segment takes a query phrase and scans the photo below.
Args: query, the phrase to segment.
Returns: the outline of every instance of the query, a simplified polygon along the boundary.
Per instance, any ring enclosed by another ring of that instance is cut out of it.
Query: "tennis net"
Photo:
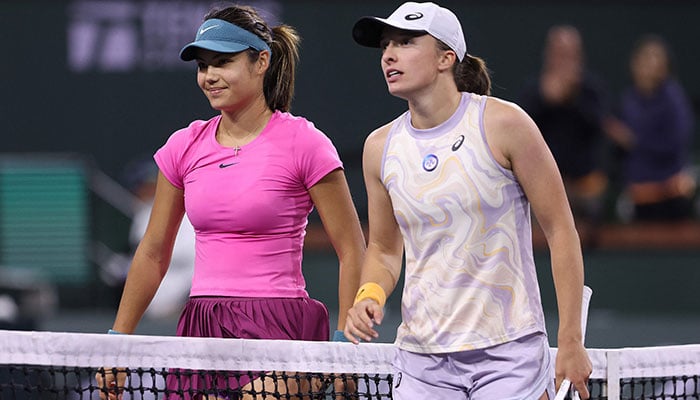
[[[0,398],[4,400],[55,399],[98,399],[101,392],[108,392],[96,377],[110,381],[110,373],[116,373],[126,379],[117,380],[117,388],[125,399],[227,399],[391,399],[392,378],[390,365],[395,349],[392,344],[366,343],[357,346],[345,343],[255,340],[47,332],[0,331]],[[700,400],[700,344],[638,348],[588,349],[594,368],[589,384],[592,399],[695,399]]]

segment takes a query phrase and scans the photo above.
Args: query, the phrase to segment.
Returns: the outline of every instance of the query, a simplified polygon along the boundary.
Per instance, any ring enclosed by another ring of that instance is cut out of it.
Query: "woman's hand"
[[[383,307],[373,299],[367,298],[355,304],[348,312],[344,333],[346,338],[356,345],[361,340],[369,342],[379,336],[378,332],[374,329],[374,325],[380,325],[384,316]]]
[[[556,371],[556,386],[558,388],[564,378],[569,379],[572,385],[578,392],[583,400],[588,399],[590,396],[587,385],[589,377],[592,372],[592,365],[584,346],[580,343],[573,342],[566,344],[559,344],[557,352],[555,371]]]
[[[95,375],[97,385],[100,390],[99,394],[101,400],[122,400],[122,393],[125,386],[127,375],[126,369],[122,368],[101,368]]]

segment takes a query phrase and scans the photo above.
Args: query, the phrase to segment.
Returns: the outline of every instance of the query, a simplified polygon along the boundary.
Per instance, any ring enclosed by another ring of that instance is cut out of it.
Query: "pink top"
[[[163,175],[176,187],[184,190],[186,212],[196,232],[196,257],[191,296],[286,297],[308,297],[301,268],[303,243],[308,217],[314,206],[307,190],[330,172],[343,167],[338,154],[330,139],[304,118],[276,111],[260,135],[238,151],[221,145],[217,141],[215,135],[221,116],[217,116],[207,121],[195,120],[188,127],[175,132],[157,152],[154,157]]]

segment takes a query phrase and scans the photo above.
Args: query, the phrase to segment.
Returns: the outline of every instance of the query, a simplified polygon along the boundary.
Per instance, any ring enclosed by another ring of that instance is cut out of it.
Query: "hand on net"
[[[121,400],[127,376],[127,372],[125,368],[100,368],[95,376],[99,390],[100,400]]]
[[[556,366],[556,379],[561,388],[567,382],[580,395],[581,399],[585,400],[589,399],[590,395],[588,389],[588,379],[592,371],[592,364],[585,349],[581,343],[573,342],[561,343],[557,351]]]
[[[554,400],[565,400],[565,399],[568,393],[569,395],[571,391],[571,383],[568,379],[564,379],[559,387],[558,391],[556,393]]]
[[[333,380],[333,392],[336,400],[340,400],[350,398],[355,398],[355,395],[357,395],[357,377],[352,374],[335,374],[333,378],[328,378]]]

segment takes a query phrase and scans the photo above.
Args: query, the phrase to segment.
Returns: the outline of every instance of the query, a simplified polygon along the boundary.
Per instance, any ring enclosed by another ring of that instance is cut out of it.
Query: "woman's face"
[[[393,28],[388,28],[383,32],[380,44],[382,51],[381,66],[390,93],[395,96],[406,99],[413,93],[428,86],[436,80],[438,73],[438,64],[440,53],[436,40],[432,35],[400,30]]]
[[[214,109],[222,111],[233,111],[243,108],[254,99],[262,95],[263,80],[266,67],[260,68],[260,60],[252,63],[246,51],[235,53],[219,53],[199,48],[197,52],[197,83]],[[262,54],[268,52],[261,52],[261,58],[266,57]]]
[[[638,50],[633,56],[631,60],[630,67],[633,80],[636,87],[644,93],[652,93],[667,77],[669,72],[668,57],[664,46],[659,43],[653,42],[649,42]]]

